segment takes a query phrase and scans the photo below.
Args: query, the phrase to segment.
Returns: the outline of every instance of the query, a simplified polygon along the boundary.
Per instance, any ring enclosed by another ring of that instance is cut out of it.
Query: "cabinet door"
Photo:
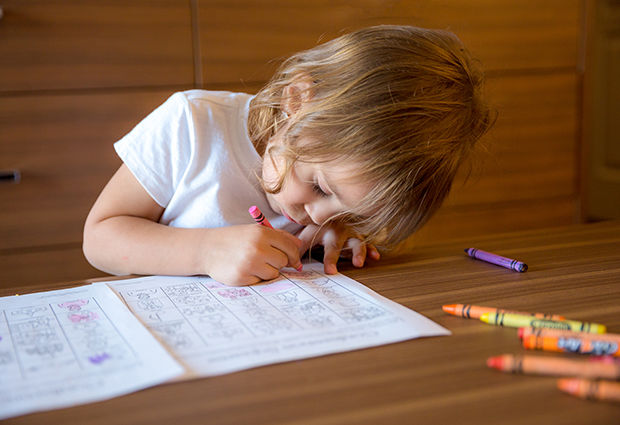
[[[81,242],[83,223],[99,192],[121,163],[111,146],[152,110],[164,101],[171,90],[117,93],[14,96],[3,98],[0,107],[0,169],[18,169],[22,179],[17,183],[3,182],[0,186],[0,249],[64,244]]]
[[[488,70],[536,70],[547,67],[568,68],[575,67],[579,26],[578,12],[580,5],[579,0],[477,0],[473,1],[451,0],[417,0],[400,1],[378,0],[339,1],[325,0],[292,1],[270,0],[254,1],[248,0],[198,0],[198,8],[202,72],[205,84],[265,81],[271,76],[282,58],[358,28],[381,24],[403,24],[431,28],[449,29],[456,33]]]
[[[620,2],[611,0],[588,1],[589,12],[587,55],[584,88],[584,162],[585,168],[584,201],[584,216],[589,219],[599,219],[620,218],[620,36]]]
[[[0,4],[4,14],[0,22],[0,91],[49,90],[85,88],[176,85],[192,86],[194,81],[190,1],[168,0],[83,0],[79,1],[61,0],[3,0]]]

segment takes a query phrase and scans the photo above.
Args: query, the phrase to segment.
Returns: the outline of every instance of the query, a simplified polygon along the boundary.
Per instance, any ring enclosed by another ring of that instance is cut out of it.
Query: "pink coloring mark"
[[[228,298],[232,300],[243,297],[250,296],[251,294],[249,291],[243,288],[229,288],[231,289],[220,290],[219,289],[218,294],[223,297]]]
[[[205,284],[203,285],[209,289],[214,289],[227,288],[228,286],[219,282],[218,282],[214,280],[203,283]]]
[[[67,309],[70,311],[76,311],[80,310],[82,306],[86,305],[89,301],[87,300],[82,299],[78,300],[70,301],[59,304],[58,305],[60,308]]]
[[[274,293],[289,289],[293,287],[294,287],[294,285],[288,281],[280,281],[275,283],[267,284],[258,287],[261,293]]]
[[[83,311],[85,312],[77,313],[73,313],[69,315],[69,317],[70,321],[74,323],[87,322],[95,320],[99,318],[99,317],[96,312],[87,311]]]

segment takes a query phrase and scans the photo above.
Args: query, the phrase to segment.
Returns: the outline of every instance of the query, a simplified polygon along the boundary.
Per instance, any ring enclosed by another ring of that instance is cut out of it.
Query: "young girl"
[[[402,26],[378,26],[359,30],[293,56],[284,62],[272,80],[255,96],[239,93],[193,90],[174,94],[114,146],[124,163],[98,197],[84,225],[84,254],[98,269],[117,274],[207,275],[229,285],[244,285],[275,278],[283,266],[300,267],[302,254],[313,245],[324,245],[324,271],[334,274],[341,251],[351,252],[353,265],[361,267],[367,258],[379,259],[376,246],[391,247],[405,239],[427,221],[448,194],[457,169],[490,124],[489,111],[482,97],[482,75],[460,41],[450,32]],[[254,224],[247,208],[257,205],[276,229]]]

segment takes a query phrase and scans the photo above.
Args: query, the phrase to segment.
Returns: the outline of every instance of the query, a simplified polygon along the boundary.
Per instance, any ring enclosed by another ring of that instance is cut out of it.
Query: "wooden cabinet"
[[[47,90],[123,87],[137,87],[171,85],[192,86],[194,81],[191,21],[191,14],[189,2],[171,0],[82,0],[78,1],[62,0],[4,0],[1,4],[4,16],[0,22],[0,92]]]
[[[584,173],[583,195],[584,199],[583,213],[586,218],[595,219],[620,218],[620,41],[620,2],[616,0],[588,0],[587,29],[587,53],[585,62],[584,101],[583,105],[584,117],[583,135],[584,139],[584,153],[583,157]]]
[[[299,50],[308,48],[350,30],[375,24],[405,24],[453,30],[482,63],[488,78],[488,97],[498,113],[496,125],[481,141],[469,180],[465,181],[466,171],[460,174],[447,201],[434,218],[403,248],[407,250],[414,245],[487,233],[513,231],[544,226],[568,224],[577,220],[579,204],[577,183],[578,172],[580,76],[578,60],[582,13],[581,0],[507,0],[499,2],[492,0],[459,1],[451,0],[383,1],[379,0],[341,1],[316,0],[307,2],[232,0],[199,0],[198,5],[201,74],[205,84],[237,90],[258,87],[270,77],[281,59]]]
[[[271,76],[279,63],[277,59],[314,46],[349,31],[366,26],[382,24],[404,24],[431,28],[448,29],[454,31],[489,71],[538,72],[547,69],[562,69],[575,71],[579,31],[579,0],[549,0],[542,2],[534,0],[483,0],[467,1],[445,0],[368,0],[346,1],[316,0],[301,2],[277,0],[198,0],[202,73],[205,84],[216,83],[220,84],[253,81],[265,81]]]
[[[572,223],[579,219],[579,139],[582,67],[579,62],[584,0],[471,0],[335,0],[286,1],[282,0],[4,0],[1,4],[5,16],[0,20],[0,170],[18,169],[22,177],[20,183],[0,183],[0,284],[8,279],[15,284],[85,278],[102,275],[87,264],[81,253],[82,226],[92,202],[120,163],[111,145],[174,91],[195,88],[256,92],[269,78],[282,58],[359,27],[380,24],[406,24],[453,30],[482,63],[488,76],[488,97],[499,113],[495,128],[480,142],[481,151],[468,182],[461,172],[448,199],[436,216],[404,248],[454,238]]]
[[[98,193],[120,164],[112,145],[173,92],[194,86],[194,67],[190,2],[170,0],[85,1],[53,0],[5,0],[1,4],[3,15],[0,21],[0,170],[18,170],[22,178],[18,183],[8,181],[0,182],[0,285],[8,280],[15,284],[95,277],[103,274],[88,265],[81,252],[82,229],[85,218]]]
[[[0,156],[3,166],[19,170],[22,178],[18,184],[5,184],[0,187],[0,196],[3,206],[0,210],[0,250],[72,243],[79,243],[82,238],[82,227],[86,216],[96,197],[120,163],[111,144],[126,133],[157,105],[163,102],[173,91],[167,89],[146,91],[113,93],[101,92],[79,94],[75,93],[5,97],[0,104]]]

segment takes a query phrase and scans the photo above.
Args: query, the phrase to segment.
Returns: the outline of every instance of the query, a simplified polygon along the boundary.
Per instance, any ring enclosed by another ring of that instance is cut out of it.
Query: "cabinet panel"
[[[425,27],[452,29],[482,62],[487,70],[508,70],[550,68],[576,68],[580,2],[576,0],[551,0],[542,2],[533,0],[507,0],[499,3],[494,0],[465,1],[461,0],[430,0],[408,1],[371,0],[347,1],[314,0],[303,2],[294,2],[282,0],[268,0],[257,2],[246,0],[199,0],[198,10],[203,79],[206,84],[246,81],[265,81],[272,75],[277,65],[276,59],[310,47],[356,28],[379,24],[407,24]]]
[[[488,98],[499,114],[493,129],[479,141],[479,152],[474,155],[472,174],[463,186],[464,176],[468,170],[464,167],[447,201],[447,205],[458,205],[512,201],[529,201],[543,198],[572,196],[576,194],[577,164],[577,79],[574,73],[558,73],[531,75],[501,76],[488,79]]]
[[[170,0],[113,0],[109,1],[87,0],[80,1],[56,0],[5,0],[1,3],[4,15],[0,22],[0,91],[36,90],[167,85],[183,85],[191,87],[194,81],[190,2]]]
[[[599,219],[620,218],[620,81],[620,2],[611,0],[588,1],[589,18],[588,25],[587,53],[584,82],[584,124],[583,128],[584,144],[584,156],[583,160],[584,172],[584,213],[586,219]]]
[[[78,242],[82,241],[82,227],[88,211],[102,188],[120,164],[112,145],[153,109],[165,100],[171,90],[163,91],[4,97],[0,103],[0,169],[18,169],[21,173],[21,182],[0,184],[0,249]]]
[[[0,287],[5,287],[9,285],[23,286],[23,292],[27,293],[42,290],[44,286],[53,283],[73,281],[104,276],[104,273],[90,266],[82,253],[81,244],[73,247],[64,247],[60,249],[25,252],[16,251],[0,254]]]

